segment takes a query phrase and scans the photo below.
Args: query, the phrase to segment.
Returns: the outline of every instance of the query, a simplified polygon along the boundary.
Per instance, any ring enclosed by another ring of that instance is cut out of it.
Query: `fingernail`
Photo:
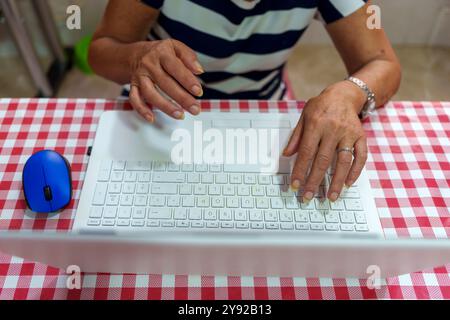
[[[197,72],[201,74],[205,72],[203,68],[199,62],[197,61],[195,61],[195,64],[194,62]]]
[[[145,117],[146,120],[152,123],[153,123],[154,119],[153,115],[151,114],[146,114]]]
[[[333,192],[330,196],[329,200],[332,202],[335,202],[337,200],[339,195],[337,194],[339,193]]]
[[[300,181],[298,180],[294,180],[291,184],[291,189],[294,191],[298,191],[300,187]]]
[[[199,114],[201,110],[199,106],[195,105],[194,105],[190,107],[189,110],[193,115],[197,115]]]
[[[181,120],[183,120],[185,116],[183,112],[179,111],[176,111],[172,114],[174,118]]]
[[[194,85],[191,90],[193,94],[199,97],[203,96],[203,91],[201,87],[197,85]]]
[[[351,187],[351,183],[350,185],[344,184],[344,188],[347,189],[349,189]]]
[[[305,203],[309,203],[312,199],[313,197],[313,193],[309,191],[307,191],[303,196],[303,200]]]

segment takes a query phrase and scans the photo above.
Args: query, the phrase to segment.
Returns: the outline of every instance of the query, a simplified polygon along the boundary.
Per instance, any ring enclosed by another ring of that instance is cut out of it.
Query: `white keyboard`
[[[341,199],[333,203],[324,199],[324,187],[309,204],[301,203],[297,194],[289,190],[289,174],[268,175],[259,173],[240,172],[234,167],[219,165],[177,165],[170,163],[151,161],[103,161],[99,171],[88,219],[86,223],[88,228],[115,229],[187,229],[230,230],[261,231],[261,230],[298,232],[302,231],[357,232],[369,232],[364,209],[360,197],[358,186],[353,186],[342,193]],[[327,174],[325,184],[329,184],[331,175]]]

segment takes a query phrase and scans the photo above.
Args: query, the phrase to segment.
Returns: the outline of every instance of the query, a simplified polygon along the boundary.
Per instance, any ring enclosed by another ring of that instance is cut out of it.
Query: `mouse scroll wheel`
[[[44,189],[44,196],[47,201],[51,201],[52,199],[52,194],[50,186],[45,186]]]

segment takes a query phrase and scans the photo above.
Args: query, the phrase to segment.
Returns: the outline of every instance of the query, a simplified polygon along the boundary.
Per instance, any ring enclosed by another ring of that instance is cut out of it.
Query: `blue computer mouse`
[[[22,178],[24,194],[27,205],[32,211],[40,213],[47,213],[59,211],[65,207],[70,203],[72,195],[72,185],[70,165],[64,157],[55,151],[44,150],[36,153],[29,158],[24,166]]]

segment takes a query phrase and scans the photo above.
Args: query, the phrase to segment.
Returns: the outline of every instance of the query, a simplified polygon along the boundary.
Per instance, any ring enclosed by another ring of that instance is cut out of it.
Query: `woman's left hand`
[[[307,203],[313,198],[334,158],[337,150],[341,150],[337,156],[335,172],[326,197],[333,202],[337,200],[344,186],[350,187],[358,178],[367,160],[367,147],[365,134],[358,115],[366,99],[364,92],[348,81],[343,81],[329,87],[318,96],[309,100],[306,104],[299,121],[283,153],[284,156],[291,156],[297,152],[297,158],[291,176],[291,188],[295,191],[303,188],[303,202]],[[351,152],[342,150],[345,148],[354,149],[354,158]],[[307,176],[310,167],[309,175]]]

